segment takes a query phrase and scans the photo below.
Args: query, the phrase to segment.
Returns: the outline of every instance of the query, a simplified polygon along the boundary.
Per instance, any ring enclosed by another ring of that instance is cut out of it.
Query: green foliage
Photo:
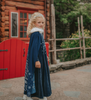
[[[70,25],[72,25],[74,21],[75,24],[74,27],[76,28],[72,30],[72,32],[77,30],[78,23],[77,21],[77,17],[81,15],[83,15],[83,24],[85,29],[89,29],[90,31],[91,27],[91,3],[81,3],[76,0],[54,0],[55,9],[56,19],[56,33],[58,38],[58,35],[59,35],[59,37],[60,39],[60,36],[61,32],[63,36],[64,33],[66,33],[65,30],[67,24],[70,23]],[[79,0],[81,1],[83,0]],[[59,32],[60,34],[59,34],[58,34]]]
[[[63,52],[64,57],[64,61],[71,60],[79,59],[80,57],[80,50],[76,49],[78,50],[69,50],[65,52]],[[79,47],[79,40],[66,40],[62,42],[60,46],[62,48],[70,48]],[[85,29],[84,32],[84,36],[87,37],[91,37],[91,32],[89,30]],[[91,39],[85,39],[85,43],[86,47],[91,47]],[[78,38],[79,36],[78,30],[77,32],[76,32],[69,37],[70,38]],[[86,50],[86,55],[87,57],[91,57],[91,50]],[[81,44],[83,44],[83,41],[81,41]],[[81,35],[82,37],[82,33],[80,33]]]
[[[60,21],[61,22],[63,22],[65,24],[72,22],[75,18],[76,20],[78,16],[83,15],[84,19],[84,24],[85,26],[86,22],[88,23],[89,22],[90,24],[91,20],[91,4],[89,3],[83,3],[83,4],[78,2],[77,0],[54,0],[55,9],[56,9],[55,13],[57,17]]]
[[[78,23],[77,21],[77,17],[81,17],[79,16],[83,15],[83,24],[85,29],[89,29],[90,31],[86,30],[84,30],[85,34],[85,36],[91,37],[89,36],[91,36],[91,32],[90,32],[91,30],[91,3],[82,3],[84,4],[80,3],[80,2],[84,0],[80,0],[80,1],[79,3],[77,0],[54,0],[55,9],[56,19],[56,38],[61,38],[65,37],[65,38],[70,35],[73,31],[74,34],[71,35],[70,38],[78,38],[79,36],[78,32],[74,33],[74,30],[77,30]],[[76,59],[80,58],[80,50],[70,50],[68,51],[63,51],[64,53],[63,52],[64,57],[64,61]],[[79,47],[79,40],[71,40],[69,41],[65,41],[61,42],[57,41],[57,45],[61,44],[61,47],[64,48],[70,48]],[[86,47],[91,47],[91,39],[85,39],[86,41],[85,40]],[[70,28],[70,33],[66,33],[67,24],[70,24],[72,28],[72,24],[73,25],[73,29]],[[91,57],[91,50],[86,50],[86,55],[87,57]],[[83,45],[83,41],[81,44]]]
[[[61,32],[57,32],[56,37],[57,38],[63,38],[62,35],[64,33]]]
[[[68,16],[72,15],[70,16],[76,16],[72,14],[75,12],[69,13],[72,11],[74,11],[74,7],[78,4],[78,2],[74,0],[75,1],[71,0],[54,0],[54,6],[55,4],[56,13],[55,11],[57,18],[59,18],[61,23],[62,22],[65,24],[70,22],[72,20],[68,18],[70,17]]]

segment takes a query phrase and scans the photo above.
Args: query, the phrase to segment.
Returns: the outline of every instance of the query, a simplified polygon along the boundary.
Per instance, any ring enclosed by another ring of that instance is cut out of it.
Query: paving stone
[[[12,84],[5,84],[7,83],[0,85],[4,88],[8,88],[12,87]]]
[[[82,66],[84,67],[91,67],[91,64],[87,65]]]
[[[22,97],[16,97],[15,100],[23,100]]]
[[[64,94],[67,96],[77,98],[79,97],[80,93],[79,91],[64,91]]]
[[[91,72],[91,69],[77,69],[78,71],[87,72]]]
[[[57,88],[60,87],[60,84],[55,82],[51,82],[52,91],[53,90]]]
[[[91,65],[86,65],[84,66],[82,67],[84,68],[91,68]]]
[[[0,92],[0,96],[1,96],[5,93],[2,92]]]
[[[56,73],[50,74],[51,80],[52,91],[52,95],[48,97],[48,100],[91,100],[91,72],[87,72],[79,71],[77,70],[86,69],[84,70],[89,69],[91,69],[91,68],[87,66],[88,67],[84,66],[86,67],[82,66],[84,67],[79,67],[77,68],[64,71],[60,71]],[[22,100],[22,98],[24,90],[24,77],[20,77],[20,78],[9,79],[5,81],[1,80],[0,81],[0,100]],[[4,84],[12,84],[12,87],[10,88],[2,88],[3,83]],[[40,100],[38,99],[33,99],[36,100]],[[91,64],[89,65],[90,67],[91,65]]]
[[[58,75],[65,76],[69,74],[61,73],[63,74],[60,74]]]

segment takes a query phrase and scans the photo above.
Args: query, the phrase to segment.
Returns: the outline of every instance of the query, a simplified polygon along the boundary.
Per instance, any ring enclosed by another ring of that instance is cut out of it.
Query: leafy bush
[[[78,49],[76,50],[68,50],[64,52],[63,51],[64,61],[79,59],[80,57],[80,50]],[[72,48],[79,47],[79,40],[66,40],[62,42],[60,46],[62,48]],[[85,39],[85,47],[91,47],[91,39]],[[85,29],[84,32],[84,36],[87,37],[91,37],[91,32],[89,30]],[[71,33],[73,34],[68,38],[78,38],[79,36],[78,30],[77,32],[73,33],[75,34]],[[86,55],[87,57],[91,57],[91,50],[86,50]],[[81,46],[83,46],[83,42],[81,39]],[[79,34],[82,36],[82,33]],[[61,58],[60,57],[60,59],[61,59]]]

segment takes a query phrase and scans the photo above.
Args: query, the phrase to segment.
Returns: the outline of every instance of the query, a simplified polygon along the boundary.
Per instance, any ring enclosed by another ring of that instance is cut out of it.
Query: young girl
[[[45,19],[43,15],[40,13],[36,12],[31,16],[27,30],[27,34],[30,35],[30,39],[28,51],[26,63],[25,74],[25,80],[24,91],[23,100],[34,100],[30,97],[38,97],[39,99],[40,100],[47,100],[46,96],[47,97],[50,96],[52,92],[51,91],[50,76],[49,72],[49,68],[47,58],[45,43],[43,36],[44,33]]]

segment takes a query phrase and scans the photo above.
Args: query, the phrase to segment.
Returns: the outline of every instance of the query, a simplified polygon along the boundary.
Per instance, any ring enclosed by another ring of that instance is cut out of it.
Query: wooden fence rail
[[[57,40],[55,36],[56,33],[55,32],[53,32],[55,24],[53,25],[53,22],[54,20],[53,19],[56,17],[54,16],[54,12],[51,18],[52,18],[52,24],[53,26],[52,26],[52,31],[53,33],[52,33],[52,35],[53,36],[52,39],[49,39],[50,42],[55,43],[52,46],[55,46],[55,47],[52,48],[52,50],[49,50],[50,53],[53,53],[52,58],[56,58],[56,53],[55,52],[57,52],[57,51],[76,50],[76,49],[80,49],[80,57],[82,59],[82,49],[84,54],[84,58],[86,58],[86,51],[87,49],[91,49],[91,47],[85,47],[85,39],[91,39],[91,37],[86,37],[84,36],[84,30],[83,30],[83,16],[81,16],[81,29],[80,29],[80,21],[79,21],[80,20],[79,17],[78,18],[77,21],[78,21],[78,32],[79,32],[79,37],[78,38],[58,38]],[[79,40],[79,47],[75,47],[75,48],[63,48],[63,49],[56,49],[56,41],[63,41],[63,40]],[[52,10],[53,12],[56,11],[54,10],[56,8],[52,7]],[[80,35],[80,31],[82,32],[82,36]],[[83,44],[83,46],[81,46],[81,40]],[[53,61],[53,65],[56,61],[55,62]],[[53,59],[56,60],[56,59]],[[53,5],[52,5],[53,6]],[[54,17],[54,18],[53,18]]]

